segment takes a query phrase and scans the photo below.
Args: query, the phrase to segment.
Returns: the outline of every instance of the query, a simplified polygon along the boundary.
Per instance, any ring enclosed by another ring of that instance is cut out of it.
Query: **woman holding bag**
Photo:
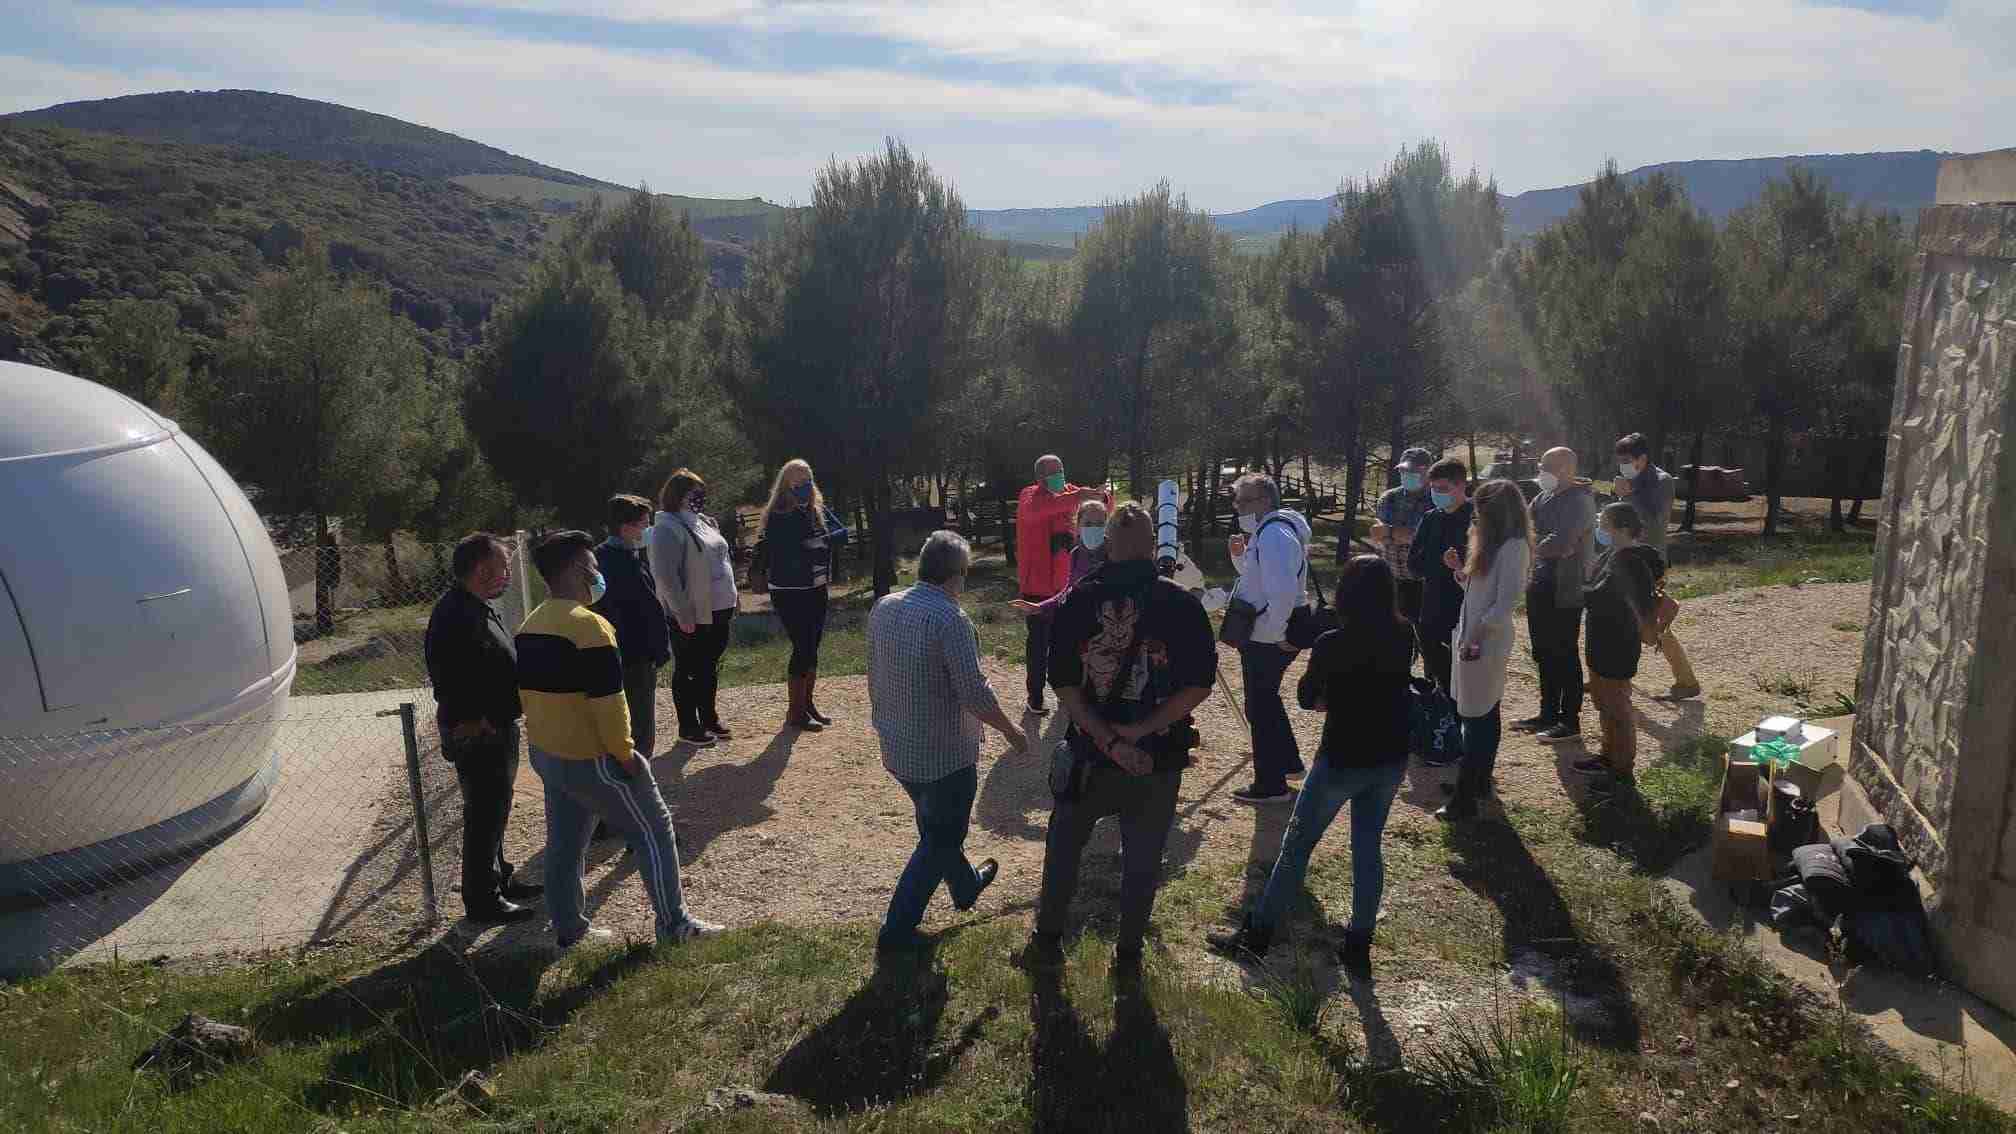
[[[671,624],[675,671],[671,682],[681,741],[704,748],[733,735],[720,719],[717,702],[719,674],[739,600],[734,577],[732,548],[705,511],[705,482],[690,469],[680,468],[667,479],[660,493],[660,510],[645,542],[657,595]]]
[[[1514,637],[1513,615],[1530,573],[1533,557],[1533,524],[1523,496],[1514,482],[1501,479],[1488,482],[1477,492],[1465,555],[1449,548],[1444,559],[1465,594],[1453,636],[1453,690],[1463,737],[1461,765],[1451,800],[1434,814],[1441,819],[1457,822],[1475,817],[1490,791],[1502,731],[1501,704]]]
[[[818,731],[834,721],[819,711],[813,699],[818,667],[818,653],[826,622],[833,548],[846,542],[849,532],[826,506],[809,463],[796,458],[780,468],[766,508],[758,557],[766,572],[768,591],[773,607],[793,646],[787,672],[790,701],[785,725],[805,731]]]

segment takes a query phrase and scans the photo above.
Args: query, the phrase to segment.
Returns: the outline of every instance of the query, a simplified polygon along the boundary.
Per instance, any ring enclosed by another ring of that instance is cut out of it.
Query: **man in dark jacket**
[[[1098,819],[1117,815],[1122,847],[1121,913],[1115,941],[1116,965],[1137,965],[1159,880],[1163,852],[1174,818],[1180,777],[1197,738],[1189,716],[1209,693],[1216,674],[1216,648],[1210,623],[1199,600],[1170,581],[1158,578],[1153,564],[1154,524],[1140,504],[1126,503],[1115,510],[1107,526],[1108,563],[1071,590],[1053,625],[1046,673],[1072,723],[1067,738],[1079,767],[1075,788],[1056,800],[1050,821],[1035,931],[1018,961],[1026,968],[1051,969],[1062,962],[1061,940],[1086,844]]]
[[[648,759],[655,754],[655,699],[659,670],[671,656],[670,624],[658,596],[644,547],[644,534],[652,522],[652,506],[641,496],[625,494],[612,497],[608,503],[607,540],[596,548],[595,556],[607,590],[590,608],[614,626],[623,665],[625,695],[630,715],[633,746]]]
[[[510,900],[536,896],[542,887],[512,881],[513,865],[504,857],[504,836],[511,810],[519,761],[519,720],[521,713],[513,636],[491,604],[504,591],[512,576],[508,547],[497,536],[477,532],[458,542],[450,562],[455,580],[433,607],[425,635],[424,654],[434,693],[443,754],[456,768],[464,808],[462,881],[464,910],[471,921],[500,923],[528,920],[535,912]]]
[[[1422,582],[1420,615],[1416,624],[1425,673],[1445,693],[1450,693],[1453,661],[1451,644],[1465,595],[1445,561],[1445,551],[1453,549],[1465,556],[1474,508],[1467,497],[1468,469],[1462,461],[1446,457],[1428,469],[1427,481],[1432,507],[1421,519],[1409,550],[1409,568]]]
[[[1529,634],[1540,685],[1541,705],[1535,716],[1512,725],[1515,730],[1532,732],[1545,744],[1568,742],[1580,737],[1580,715],[1585,695],[1585,678],[1579,646],[1583,615],[1585,579],[1595,551],[1596,501],[1590,482],[1577,476],[1577,456],[1571,449],[1556,447],[1543,454],[1538,478],[1542,491],[1530,505],[1536,541],[1534,571],[1525,597]]]

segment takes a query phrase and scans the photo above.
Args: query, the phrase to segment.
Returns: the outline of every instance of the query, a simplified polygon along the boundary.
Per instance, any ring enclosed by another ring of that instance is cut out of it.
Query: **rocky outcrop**
[[[27,245],[31,238],[34,226],[45,222],[53,215],[48,200],[41,195],[5,178],[0,178],[0,249]]]

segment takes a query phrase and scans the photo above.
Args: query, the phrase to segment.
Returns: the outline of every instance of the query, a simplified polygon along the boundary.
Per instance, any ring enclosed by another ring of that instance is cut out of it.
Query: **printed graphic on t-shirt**
[[[1141,618],[1142,604],[1130,597],[1102,602],[1099,611],[1099,629],[1081,647],[1080,655],[1087,683],[1098,701],[1108,701]],[[1143,636],[1136,664],[1120,699],[1127,701],[1160,703],[1150,691],[1166,689],[1169,658],[1167,645],[1158,638]]]

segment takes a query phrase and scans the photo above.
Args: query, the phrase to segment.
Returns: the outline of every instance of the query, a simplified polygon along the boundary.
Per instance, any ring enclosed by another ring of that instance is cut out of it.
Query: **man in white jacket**
[[[1250,641],[1239,648],[1246,714],[1250,725],[1255,774],[1253,784],[1232,794],[1237,801],[1256,805],[1292,801],[1288,778],[1305,770],[1281,693],[1283,678],[1297,651],[1286,642],[1287,627],[1294,609],[1309,604],[1307,558],[1311,529],[1305,517],[1281,506],[1278,486],[1271,477],[1255,473],[1239,478],[1233,489],[1240,530],[1230,541],[1229,550],[1239,578],[1232,597],[1246,601],[1259,611]]]

